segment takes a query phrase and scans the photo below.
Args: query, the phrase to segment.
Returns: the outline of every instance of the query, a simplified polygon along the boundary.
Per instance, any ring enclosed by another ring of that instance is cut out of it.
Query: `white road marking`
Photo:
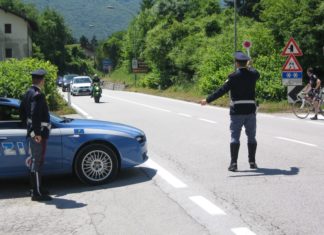
[[[176,177],[174,176],[162,167],[160,166],[152,160],[150,159],[148,159],[145,163],[145,165],[153,169],[155,169],[157,170],[157,174],[165,180],[171,185],[175,188],[185,188],[188,186]]]
[[[183,113],[177,113],[178,115],[190,118],[193,117],[191,115]]]
[[[205,198],[201,196],[192,196],[188,198],[191,200],[204,210],[211,215],[226,215],[226,213],[221,209]]]
[[[85,117],[88,119],[93,119],[93,117],[91,116],[86,112],[76,105],[71,102],[71,106],[75,109]],[[64,99],[68,102],[68,101],[67,97],[63,94],[62,94]]]
[[[244,227],[239,227],[241,228],[235,228],[231,229],[232,232],[237,235],[257,235],[248,228]]]
[[[88,119],[93,119],[93,117],[91,116],[79,107],[76,105],[72,103],[71,102],[71,106],[84,116]]]
[[[171,111],[166,109],[155,107],[150,105],[146,105],[141,103],[136,102],[121,98],[119,98],[112,96],[106,95],[102,95],[109,98],[110,98],[119,100],[130,103],[138,105],[152,109],[165,112],[171,112]]]
[[[209,123],[216,124],[217,122],[210,120],[202,118],[199,118],[200,121],[208,122]]]
[[[275,137],[275,138],[288,141],[297,143],[309,146],[316,147],[318,146],[310,143],[304,142],[297,140],[292,139],[283,137]]]
[[[295,121],[299,119],[294,118],[280,117],[279,118],[281,119]]]
[[[317,125],[323,125],[324,127],[324,123],[322,123],[314,121],[307,121],[307,123],[309,123]]]

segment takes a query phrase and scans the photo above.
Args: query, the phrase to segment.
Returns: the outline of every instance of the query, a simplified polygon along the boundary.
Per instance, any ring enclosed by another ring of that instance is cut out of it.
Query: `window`
[[[5,24],[5,33],[8,34],[12,33],[12,31],[11,24]]]
[[[0,129],[19,129],[23,127],[23,126],[20,119],[19,110],[18,108],[2,105],[0,107]]]
[[[5,57],[8,58],[12,58],[12,48],[6,48],[5,53]]]

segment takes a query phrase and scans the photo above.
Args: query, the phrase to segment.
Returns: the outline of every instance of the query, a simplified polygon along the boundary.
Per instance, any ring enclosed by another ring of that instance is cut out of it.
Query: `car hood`
[[[114,131],[121,132],[125,133],[134,137],[141,135],[145,135],[143,131],[137,128],[128,125],[117,123],[112,122],[95,120],[81,119],[74,119],[70,122],[66,123],[64,123],[64,127],[68,128],[87,129],[97,129],[101,131],[107,130],[108,131]]]
[[[73,84],[73,87],[85,87],[83,86],[90,87],[91,85],[91,83],[76,83],[78,84]]]

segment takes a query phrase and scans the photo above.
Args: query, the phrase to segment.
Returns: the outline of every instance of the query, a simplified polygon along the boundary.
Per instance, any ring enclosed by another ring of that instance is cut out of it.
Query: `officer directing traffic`
[[[32,85],[25,94],[20,106],[20,113],[22,121],[27,124],[27,137],[29,144],[31,152],[30,178],[31,188],[31,199],[34,201],[47,201],[53,199],[48,195],[48,191],[42,188],[41,184],[42,172],[41,172],[44,161],[46,151],[47,141],[49,134],[51,126],[50,125],[50,120],[49,109],[44,94],[40,91],[44,87],[46,71],[43,69],[39,69],[32,72]]]
[[[256,109],[257,105],[255,99],[255,95],[256,81],[259,79],[260,75],[258,71],[252,68],[248,68],[249,57],[242,52],[240,51],[235,53],[235,62],[237,70],[228,76],[228,78],[224,84],[212,94],[207,97],[207,98],[200,101],[201,105],[205,105],[215,100],[230,91],[231,102],[230,107],[230,123],[231,141],[230,145],[231,161],[228,171],[237,171],[237,162],[240,145],[240,136],[243,125],[248,139],[248,154],[249,164],[251,169],[256,169],[257,167],[255,159],[255,155],[257,146],[256,135]]]

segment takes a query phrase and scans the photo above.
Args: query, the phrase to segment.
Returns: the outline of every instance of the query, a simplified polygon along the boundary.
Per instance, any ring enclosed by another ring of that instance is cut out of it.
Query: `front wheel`
[[[95,103],[99,103],[100,98],[101,97],[97,96],[95,98],[94,96],[95,102]]]
[[[83,183],[90,185],[99,185],[107,183],[113,180],[116,176],[118,172],[118,159],[116,153],[109,147],[105,145],[101,144],[93,144],[83,147],[80,152],[77,154],[74,166],[74,169],[77,176]]]
[[[305,119],[309,114],[311,109],[311,104],[305,100],[297,100],[292,104],[293,112],[296,116],[297,117],[301,119]]]

